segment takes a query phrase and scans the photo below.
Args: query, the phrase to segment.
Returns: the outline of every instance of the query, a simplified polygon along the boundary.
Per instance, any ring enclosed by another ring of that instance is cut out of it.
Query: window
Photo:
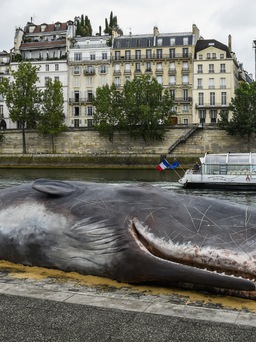
[[[203,59],[203,55],[201,54],[199,54],[199,60],[202,60]]]
[[[147,47],[151,47],[152,45],[151,39],[147,39]]]
[[[75,87],[79,87],[80,85],[80,78],[78,77],[73,77],[73,86]]]
[[[125,66],[125,72],[131,72],[131,67],[130,63],[126,63]]]
[[[175,49],[173,48],[169,50],[170,54],[170,58],[175,58]]]
[[[102,52],[102,60],[107,60],[108,56],[106,52]]]
[[[59,77],[57,76],[55,76],[54,79],[55,81],[59,81]]]
[[[224,53],[220,54],[220,59],[224,59],[224,54],[222,54]]]
[[[163,70],[162,66],[162,62],[157,62],[156,67],[157,72],[158,71],[162,71]]]
[[[170,76],[170,85],[175,85],[176,84],[176,80],[175,76]]]
[[[49,65],[47,63],[45,66],[45,70],[48,71],[49,71]]]
[[[87,114],[88,116],[92,116],[93,114],[93,108],[94,107],[91,106],[87,107]]]
[[[80,107],[76,107],[78,106],[74,107],[73,115],[76,116],[80,116]]]
[[[215,92],[210,92],[210,105],[215,105]]]
[[[148,72],[152,71],[151,62],[147,62],[146,65],[146,71]]]
[[[116,86],[120,86],[121,85],[120,78],[121,77],[115,77],[115,80],[114,81]]]
[[[216,53],[212,53],[212,58],[215,59],[216,59]]]
[[[88,87],[92,87],[93,85],[93,77],[92,76],[89,76],[85,79],[87,79],[87,85]]]
[[[188,75],[183,75],[182,78],[182,84],[184,85],[188,85],[189,84],[189,80]]]
[[[90,90],[88,90],[87,93],[87,102],[92,102],[93,98],[93,92]]]
[[[175,44],[175,38],[170,38],[170,46],[174,46]]]
[[[202,89],[203,87],[203,85],[202,78],[198,78],[197,81],[197,87],[198,89]]]
[[[175,62],[170,62],[170,71],[175,71],[176,70],[175,66]]]
[[[107,73],[107,66],[105,65],[100,65],[100,74],[103,74]]]
[[[152,50],[151,49],[147,49],[146,52],[146,57],[147,59],[151,59],[152,57]]]
[[[182,51],[183,51],[182,55],[183,53],[183,57],[188,57],[188,48],[183,48]]]
[[[130,40],[126,40],[126,47],[130,48],[131,44]],[[120,46],[119,45],[119,47],[120,47]]]
[[[74,91],[74,100],[75,102],[79,102],[80,96],[80,92],[78,91]]]
[[[115,51],[115,58],[116,60],[120,60],[120,51]]]
[[[227,105],[227,93],[225,92],[221,92],[221,105]]]
[[[131,59],[131,51],[130,50],[126,50],[125,53],[125,59],[127,60]]]
[[[162,49],[158,49],[156,50],[157,56],[157,58],[162,58]]]
[[[217,121],[217,110],[210,110],[210,117],[211,123],[216,123]]]
[[[49,81],[49,77],[45,77],[45,85],[46,87]]]
[[[214,89],[215,87],[214,82],[214,78],[209,78],[209,89]]]
[[[183,89],[183,99],[184,101],[188,101],[189,96],[188,95],[188,89]]]
[[[188,45],[188,37],[184,37],[183,40],[183,45]]]
[[[184,118],[183,122],[186,126],[187,125],[189,124],[189,120],[186,118]]]
[[[198,104],[200,105],[204,105],[204,93],[198,93]]]
[[[82,59],[82,54],[80,53],[74,53],[74,60],[77,61],[81,61]]]
[[[173,101],[174,99],[175,101],[175,90],[173,89],[170,90],[170,95]]]
[[[135,63],[135,72],[140,72],[141,70],[141,64],[139,63]]]
[[[221,89],[225,89],[226,87],[226,79],[224,78],[220,78],[220,87]]]
[[[210,59],[210,53],[207,53],[207,59]]]
[[[137,39],[137,47],[141,47],[141,39]]]
[[[188,62],[183,62],[182,69],[184,71],[188,71],[189,69]]]
[[[199,110],[199,115],[200,123],[205,123],[206,114],[206,110]]]
[[[59,71],[59,64],[55,64],[55,71]]]
[[[199,73],[203,73],[203,65],[202,64],[198,64],[197,69],[198,74]]]
[[[0,116],[3,117],[3,105],[0,105]]]
[[[209,64],[209,73],[214,73],[214,64]]]
[[[163,40],[162,38],[158,38],[157,41],[157,46],[162,46]]]
[[[90,56],[90,60],[95,60],[96,58],[95,53],[91,53]]]
[[[114,69],[115,73],[120,73],[120,64],[115,64]]]
[[[93,120],[92,119],[88,119],[87,122],[87,126],[89,127],[93,127]]]
[[[221,73],[225,73],[226,71],[225,64],[220,64],[220,71]]]
[[[73,74],[75,75],[79,75],[80,73],[80,66],[74,66],[73,69]]]
[[[182,106],[182,112],[184,113],[188,113],[189,111],[189,105],[185,104]]]
[[[135,50],[135,58],[137,59],[141,59],[141,50]]]

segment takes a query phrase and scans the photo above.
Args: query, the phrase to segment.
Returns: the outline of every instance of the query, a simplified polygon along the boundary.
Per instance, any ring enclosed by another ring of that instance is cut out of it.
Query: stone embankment
[[[27,153],[22,155],[22,136],[20,131],[16,130],[3,131],[4,140],[0,144],[0,167],[77,167],[82,168],[89,167],[103,167],[110,168],[115,167],[154,168],[162,158],[166,157],[171,162],[177,159],[184,167],[194,165],[192,164],[207,152],[212,153],[241,152],[248,152],[248,146],[244,139],[228,136],[225,131],[222,131],[213,126],[203,127],[199,127],[190,135],[187,134],[191,130],[191,126],[181,125],[167,129],[165,140],[161,142],[153,142],[147,143],[140,139],[136,140],[130,139],[128,135],[124,133],[117,133],[113,143],[102,137],[95,130],[87,129],[74,129],[63,133],[55,139],[55,152],[53,155],[50,139],[39,135],[35,132],[29,130],[26,134],[26,141]],[[179,142],[169,154],[170,147],[174,145],[178,140]],[[251,152],[256,151],[256,142],[252,147]]]

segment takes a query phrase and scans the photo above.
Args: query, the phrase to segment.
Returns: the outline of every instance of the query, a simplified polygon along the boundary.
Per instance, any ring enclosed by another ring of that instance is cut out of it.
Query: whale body
[[[155,283],[167,285],[183,286],[187,285],[242,291],[255,291],[256,263],[256,209],[220,200],[182,194],[147,184],[110,184],[86,182],[63,181],[39,179],[32,183],[24,184],[0,191],[0,259],[32,266],[39,266],[110,278],[121,282],[132,283]]]

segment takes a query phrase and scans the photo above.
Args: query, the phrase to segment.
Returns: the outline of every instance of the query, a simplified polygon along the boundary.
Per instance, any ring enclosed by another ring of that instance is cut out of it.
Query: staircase
[[[186,141],[198,128],[202,128],[202,124],[196,124],[195,126],[194,124],[186,134],[182,136],[178,139],[170,146],[168,150],[168,154],[169,154],[181,143]]]

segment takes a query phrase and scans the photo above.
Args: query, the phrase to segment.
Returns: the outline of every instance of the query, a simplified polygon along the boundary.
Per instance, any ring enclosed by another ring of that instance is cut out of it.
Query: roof
[[[196,44],[195,49],[195,54],[198,52],[213,46],[218,49],[225,51],[227,55],[227,58],[231,58],[232,57],[229,49],[228,46],[214,39],[199,39]]]

